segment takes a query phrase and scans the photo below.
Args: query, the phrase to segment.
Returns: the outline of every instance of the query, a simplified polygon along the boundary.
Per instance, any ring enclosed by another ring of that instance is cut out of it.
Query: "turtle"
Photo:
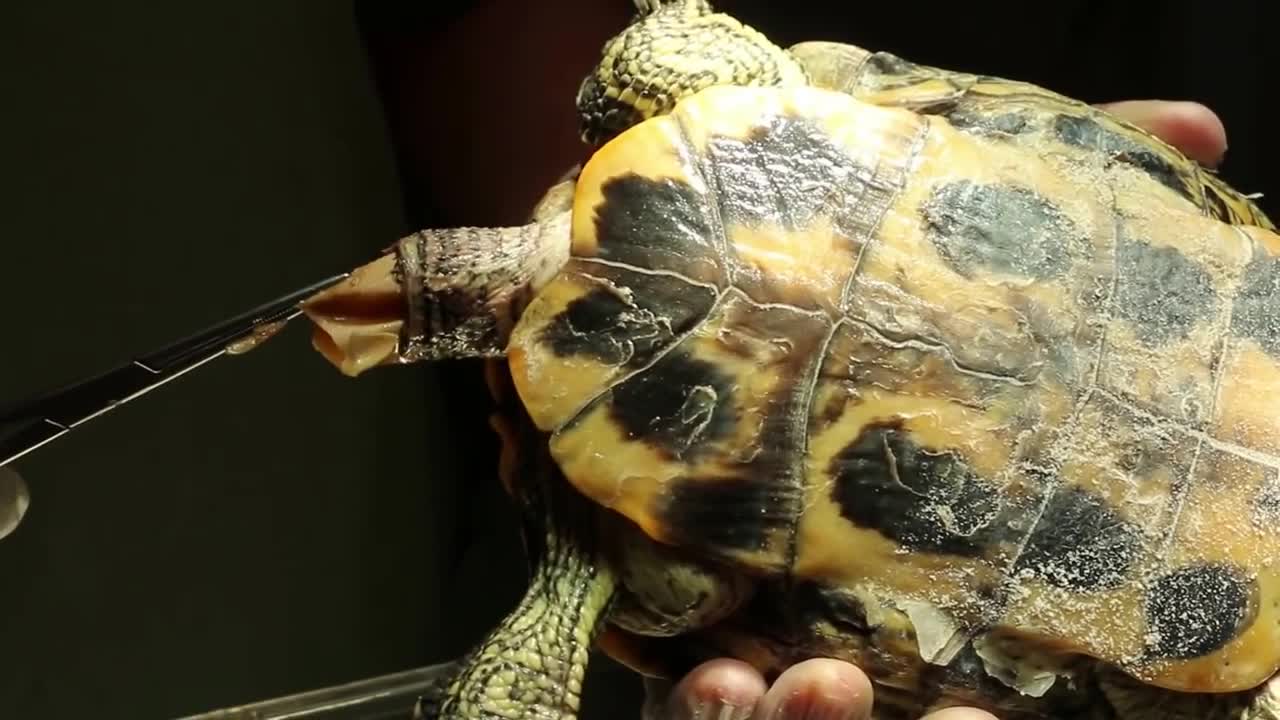
[[[346,375],[407,363],[465,358],[485,361],[502,449],[498,473],[519,510],[531,571],[524,599],[418,703],[418,718],[577,718],[586,665],[597,648],[647,677],[673,677],[714,656],[745,659],[769,678],[812,656],[850,659],[873,680],[878,718],[910,718],[954,704],[984,708],[1005,719],[1280,718],[1280,415],[1271,399],[1280,387],[1280,236],[1252,199],[1144,131],[1087,104],[1026,83],[944,70],[844,44],[812,41],[785,48],[702,0],[637,0],[634,20],[608,43],[577,95],[587,159],[550,188],[521,227],[424,228],[304,304],[317,350]]]

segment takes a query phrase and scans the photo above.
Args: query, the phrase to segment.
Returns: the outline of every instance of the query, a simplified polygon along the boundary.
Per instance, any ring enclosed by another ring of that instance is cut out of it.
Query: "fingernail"
[[[849,707],[847,699],[825,698],[800,694],[789,698],[780,704],[773,714],[772,720],[855,720],[857,709]]]
[[[751,717],[754,710],[754,705],[737,705],[721,699],[690,698],[683,717],[689,720],[746,720]]]

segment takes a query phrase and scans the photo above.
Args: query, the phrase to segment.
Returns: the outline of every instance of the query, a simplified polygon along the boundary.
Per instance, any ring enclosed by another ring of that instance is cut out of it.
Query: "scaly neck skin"
[[[616,579],[596,549],[591,512],[585,501],[563,486],[540,494],[528,510],[540,513],[546,528],[527,592],[519,605],[461,664],[461,669],[439,700],[426,699],[419,713],[426,718],[444,720],[485,720],[534,718],[538,720],[576,720],[589,655],[615,593]]]

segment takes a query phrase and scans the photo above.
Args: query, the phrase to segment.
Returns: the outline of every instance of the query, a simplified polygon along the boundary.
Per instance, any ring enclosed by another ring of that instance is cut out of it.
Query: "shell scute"
[[[1255,203],[1157,137],[1076,100],[1028,83],[942,69],[903,60],[887,53],[868,53],[854,79],[846,80],[849,92],[859,99],[880,105],[910,108],[921,113],[942,116],[962,131],[1031,148],[1042,154],[1057,154],[1072,163],[1105,167],[1113,171],[1128,169],[1154,182],[1148,194],[1175,199],[1209,217],[1231,223],[1273,229],[1274,225]]]
[[[1275,649],[1280,640],[1280,572],[1274,550],[1280,542],[1280,531],[1264,508],[1269,488],[1274,487],[1277,470],[1206,439],[1200,445],[1184,489],[1178,494],[1161,570],[1149,580],[1144,614],[1150,634],[1144,668],[1134,674],[1165,685],[1241,689],[1255,686],[1275,672]]]
[[[758,574],[818,585],[917,632],[913,640],[936,663],[956,659],[1003,679],[1010,646],[1043,651],[1049,680],[1079,654],[1105,660],[1152,684],[1182,690],[1229,690],[1255,686],[1280,665],[1275,507],[1280,507],[1280,413],[1269,400],[1280,381],[1273,318],[1280,317],[1275,237],[1261,228],[1234,228],[1215,219],[1140,166],[1102,160],[1102,150],[1061,139],[1044,153],[1053,118],[1081,109],[1018,95],[1016,86],[976,79],[960,98],[1001,98],[1014,141],[933,118],[813,89],[712,88],[616,138],[584,168],[574,212],[574,262],[531,305],[513,338],[513,375],[567,478],[592,500],[625,516],[653,538]],[[860,650],[906,674],[918,671],[871,621]]]
[[[1198,446],[1196,439],[1181,432],[1177,426],[1142,414],[1104,392],[1093,392],[1084,400],[1053,441],[1042,449],[1042,464],[1056,469],[1053,484],[1037,511],[1037,520],[1012,574],[1018,588],[1017,601],[1011,602],[1000,625],[1025,633],[1032,632],[1058,647],[1126,666],[1143,658],[1148,628],[1142,614],[1148,579],[1163,567],[1162,555]]]
[[[530,303],[513,333],[508,358],[514,381],[530,417],[539,428],[550,432],[566,422],[607,385],[645,365],[710,312],[717,295],[715,288],[691,283],[682,277],[572,258],[566,268]]]
[[[782,303],[802,309],[838,313],[863,248],[895,194],[901,189],[926,126],[916,114],[845,103],[841,97],[798,87],[795,93],[743,95],[726,88],[712,88],[678,106],[671,118],[679,123],[703,186],[716,189],[707,196],[708,223],[723,233],[725,270],[730,282],[758,303]]]
[[[1035,388],[992,377],[958,373],[944,348],[891,340],[861,322],[849,321],[841,326],[827,349],[814,393],[807,458],[808,494],[797,541],[795,575],[895,603],[928,602],[974,628],[1000,614],[1001,594],[974,593],[975,586],[1002,587],[1007,567],[1014,561],[1045,489],[1040,473],[1014,473],[1031,445],[1022,439],[1040,424],[1033,414]]]
[[[863,257],[860,270],[849,295],[848,313],[896,338],[911,338],[947,347],[959,368],[1027,382],[1040,378],[1071,389],[1092,378],[1102,340],[1102,310],[1114,287],[1111,279],[1115,226],[1109,190],[1105,185],[1078,186],[1058,172],[1053,162],[1001,144],[963,134],[941,122],[933,123],[914,165],[915,173],[891,205]]]
[[[1280,242],[1275,235],[1253,228],[1242,228],[1242,235],[1250,239],[1248,262],[1242,268],[1236,285],[1230,296],[1230,321],[1218,370],[1216,400],[1213,409],[1212,435],[1218,440],[1265,454],[1273,463],[1280,453],[1280,409],[1274,401],[1276,388],[1280,382]]]
[[[769,568],[783,569],[789,561],[790,545],[804,481],[796,462],[805,441],[803,426],[790,421],[807,408],[809,383],[828,324],[826,317],[777,306],[759,306],[734,289],[727,294],[705,320],[645,369],[604,389],[582,412],[557,431],[551,439],[552,453],[578,488],[590,498],[631,518],[656,538]]]

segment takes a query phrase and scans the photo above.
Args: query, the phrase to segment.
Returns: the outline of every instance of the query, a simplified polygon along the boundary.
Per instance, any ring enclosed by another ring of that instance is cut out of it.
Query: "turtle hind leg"
[[[1280,675],[1273,678],[1255,692],[1248,706],[1241,716],[1241,720],[1280,720]]]
[[[550,481],[558,486],[534,494],[530,509],[546,522],[538,547],[530,550],[535,560],[528,588],[518,606],[459,663],[459,670],[438,693],[428,695],[419,703],[422,720],[491,720],[532,717],[548,720],[576,720],[588,659],[615,596],[616,581],[613,572],[596,547],[592,512],[586,501],[564,485]]]
[[[456,660],[448,664],[422,691],[412,713],[411,720],[429,720],[438,716],[440,712],[440,706],[444,699],[448,689],[456,679],[462,668],[462,660]]]
[[[512,329],[530,298],[564,266],[570,254],[570,211],[547,213],[524,226],[500,228],[458,228],[423,230],[400,240],[382,257],[355,270],[346,280],[304,301],[301,308],[314,324],[313,345],[346,375],[354,376],[380,365],[449,359],[501,357]]]
[[[1240,692],[1224,693],[1185,693],[1170,691],[1144,684],[1115,670],[1105,670],[1099,673],[1099,684],[1116,720],[1280,720],[1280,676],[1275,677],[1257,688]]]

